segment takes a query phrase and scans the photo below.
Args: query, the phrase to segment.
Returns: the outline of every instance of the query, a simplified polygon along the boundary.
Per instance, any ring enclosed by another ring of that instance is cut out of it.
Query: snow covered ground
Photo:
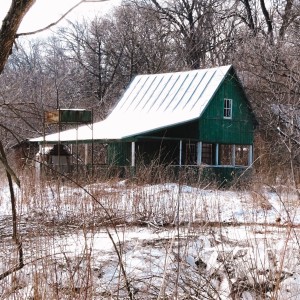
[[[248,299],[300,299],[300,269],[299,234],[300,222],[298,193],[286,187],[260,187],[249,191],[233,190],[227,191],[181,185],[174,183],[139,186],[122,181],[114,183],[99,183],[80,188],[68,185],[48,184],[15,191],[18,203],[19,227],[24,247],[25,267],[0,281],[0,299]],[[4,186],[0,195],[0,236],[2,245],[0,249],[0,274],[17,263],[16,249],[10,238],[11,230],[10,203],[8,190]]]

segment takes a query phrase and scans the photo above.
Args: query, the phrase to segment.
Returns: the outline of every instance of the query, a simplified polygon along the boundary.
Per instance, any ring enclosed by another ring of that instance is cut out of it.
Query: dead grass
[[[256,211],[262,210],[268,212],[274,208],[268,197],[264,186],[254,186],[245,193],[242,189],[233,192],[239,195],[242,203],[253,210],[253,222],[237,223],[233,219],[226,222],[218,219],[222,206],[222,197],[233,195],[232,191],[223,191],[203,189],[204,183],[186,185],[190,181],[183,177],[182,181],[171,184],[161,169],[156,184],[145,184],[151,172],[141,179],[125,180],[117,178],[113,180],[98,182],[87,182],[82,188],[72,183],[57,181],[36,182],[30,177],[23,176],[22,189],[17,192],[19,221],[25,255],[25,267],[11,276],[0,282],[1,299],[86,299],[145,299],[237,299],[249,293],[256,299],[282,299],[280,290],[281,284],[289,277],[288,267],[298,269],[298,260],[289,260],[296,254],[294,246],[297,245],[298,229],[283,226],[283,222],[256,226]],[[9,237],[9,217],[0,229],[2,246],[0,251],[1,267],[3,271],[16,263],[16,251]],[[274,193],[289,211],[296,203],[291,189],[274,187]],[[277,242],[277,236],[281,236],[286,250],[277,252],[272,248]],[[113,248],[107,233],[102,232],[106,227],[111,230],[119,256]],[[120,270],[120,260],[124,265],[125,273]],[[270,267],[270,257],[277,262]],[[255,249],[262,249],[260,255],[256,255]],[[282,225],[274,231],[274,225]],[[243,230],[242,237],[237,233]],[[96,201],[88,193],[92,194]]]

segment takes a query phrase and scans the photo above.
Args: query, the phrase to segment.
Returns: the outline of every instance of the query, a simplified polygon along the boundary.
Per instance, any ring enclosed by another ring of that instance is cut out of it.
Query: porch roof
[[[89,125],[85,125],[81,126],[76,129],[71,129],[37,138],[30,139],[31,142],[44,142],[54,143],[59,141],[66,142],[100,140],[118,140],[131,137],[167,127],[191,121],[200,117],[203,112],[227,74],[231,67],[231,65],[213,68],[181,72],[146,75],[139,75],[135,77],[114,109],[111,113],[105,120]]]

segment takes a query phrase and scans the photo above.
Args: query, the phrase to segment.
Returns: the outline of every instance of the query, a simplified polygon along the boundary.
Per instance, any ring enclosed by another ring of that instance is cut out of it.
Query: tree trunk
[[[8,181],[11,199],[12,215],[13,227],[12,238],[14,241],[17,247],[18,255],[18,262],[15,266],[1,274],[0,275],[0,280],[1,280],[13,273],[23,268],[24,267],[23,252],[22,244],[21,239],[18,232],[17,224],[17,220],[16,201],[13,186],[13,182],[10,174],[7,170],[6,173]],[[3,147],[1,140],[0,143],[0,154],[3,161],[7,162],[6,156]]]
[[[15,41],[16,33],[23,18],[29,9],[35,2],[37,0],[12,0],[11,6],[6,16],[3,21],[2,26],[0,30],[0,74],[1,74],[8,58],[11,53],[14,42]]]

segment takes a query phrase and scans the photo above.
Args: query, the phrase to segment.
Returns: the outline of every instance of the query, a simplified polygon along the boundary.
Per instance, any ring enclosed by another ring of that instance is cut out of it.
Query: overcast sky
[[[36,2],[29,11],[24,18],[18,32],[27,32],[36,30],[44,27],[55,21],[60,18],[63,14],[80,1],[81,0],[36,0]],[[120,0],[110,0],[103,2],[89,2],[82,4],[74,10],[71,14],[67,16],[67,19],[75,20],[76,19],[82,19],[82,17],[90,18],[94,15],[98,15],[108,13],[112,6],[112,5],[120,3]],[[11,4],[11,0],[1,0],[0,9],[0,20],[2,21],[6,14]]]

